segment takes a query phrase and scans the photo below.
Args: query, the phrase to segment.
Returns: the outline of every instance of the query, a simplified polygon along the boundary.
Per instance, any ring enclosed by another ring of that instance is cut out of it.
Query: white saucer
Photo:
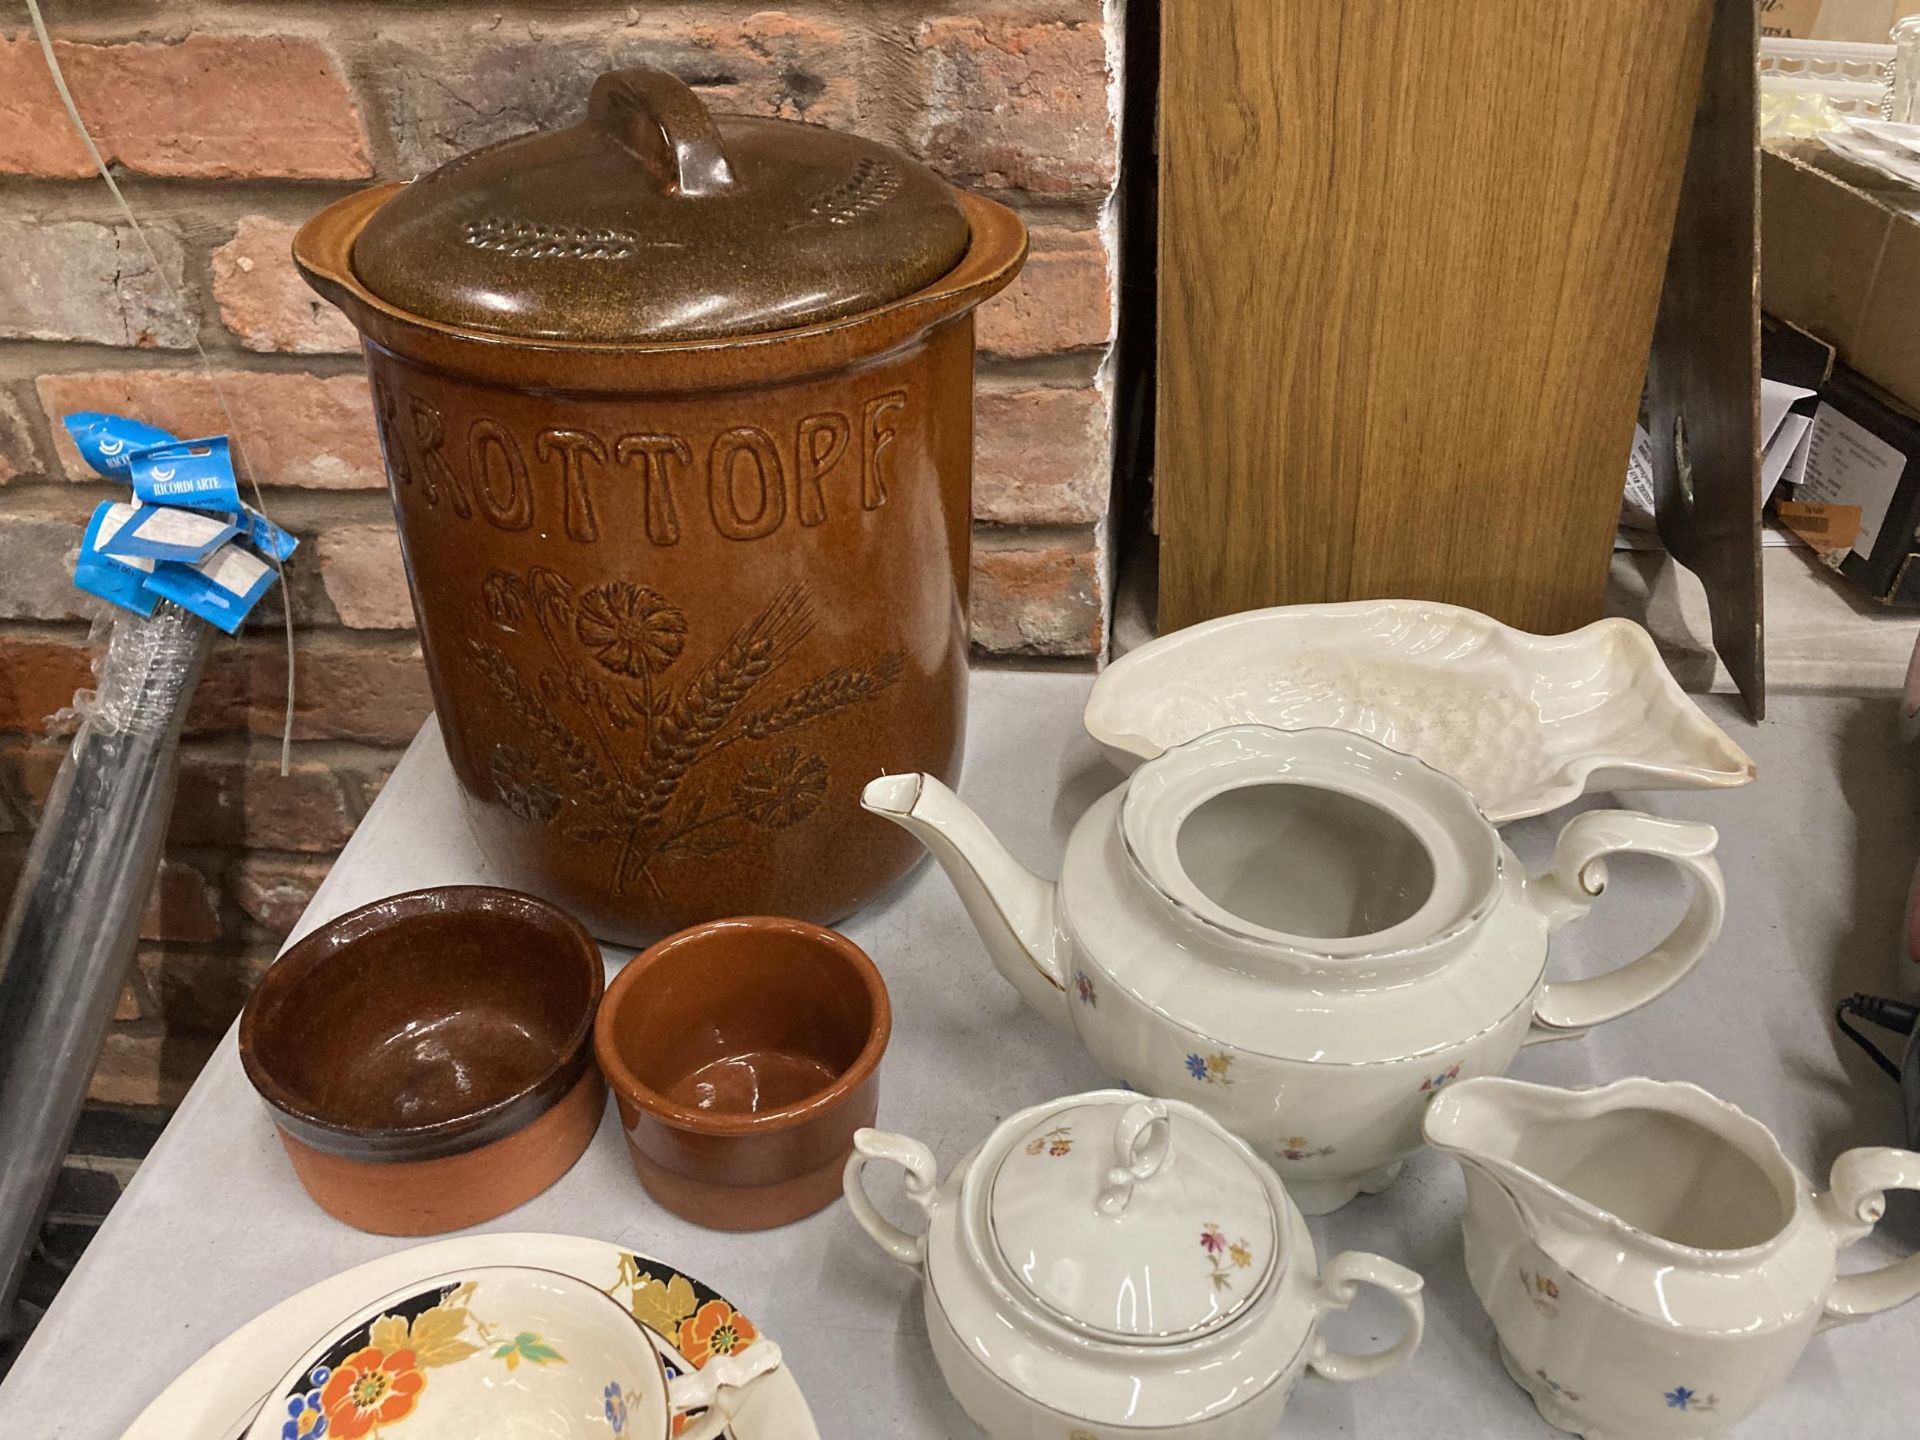
[[[629,1300],[631,1277],[648,1274],[664,1286],[679,1278],[689,1282],[701,1303],[721,1297],[694,1277],[601,1240],[551,1234],[488,1234],[445,1240],[411,1248],[336,1274],[261,1314],[219,1343],[164,1390],[124,1433],[121,1440],[239,1440],[274,1387],[328,1327],[381,1296],[437,1274],[474,1265],[519,1264],[561,1271]],[[811,1413],[791,1372],[783,1368],[745,1392],[729,1432],[734,1440],[820,1440]],[[648,1322],[663,1357],[681,1372],[690,1368],[670,1337]]]

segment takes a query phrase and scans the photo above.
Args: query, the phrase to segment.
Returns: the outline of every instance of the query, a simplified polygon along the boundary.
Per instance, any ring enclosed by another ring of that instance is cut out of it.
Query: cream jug
[[[1561,831],[1552,870],[1530,878],[1460,784],[1417,760],[1345,731],[1230,726],[1168,750],[1091,808],[1071,833],[1057,886],[1027,871],[947,788],[929,775],[885,776],[867,785],[862,804],[920,837],[948,873],[999,970],[1031,1004],[1074,1031],[1112,1075],[1131,1089],[1197,1104],[1273,1162],[1300,1209],[1317,1215],[1389,1184],[1420,1141],[1421,1112],[1434,1094],[1465,1076],[1502,1073],[1523,1043],[1572,1035],[1658,997],[1684,977],[1718,933],[1725,905],[1712,828],[1617,810],[1582,813]],[[1647,954],[1597,978],[1546,983],[1549,933],[1585,913],[1607,883],[1606,856],[1628,850],[1668,859],[1691,881],[1689,907],[1671,935]]]
[[[1437,1099],[1424,1118],[1427,1141],[1459,1159],[1466,1174],[1465,1257],[1471,1284],[1497,1329],[1503,1361],[1549,1423],[1595,1440],[1701,1440],[1737,1425],[1781,1384],[1816,1331],[1893,1308],[1920,1295],[1920,1255],[1865,1273],[1836,1276],[1839,1251],[1867,1234],[1882,1216],[1887,1189],[1920,1189],[1920,1155],[1892,1148],[1854,1148],[1835,1161],[1827,1194],[1816,1194],[1763,1125],[1693,1085],[1633,1078],[1592,1090],[1570,1091],[1501,1079],[1465,1081]]]

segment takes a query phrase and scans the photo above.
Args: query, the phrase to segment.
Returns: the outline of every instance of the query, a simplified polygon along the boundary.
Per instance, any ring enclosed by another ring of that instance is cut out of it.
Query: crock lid
[[[993,1177],[987,1207],[996,1258],[1006,1267],[1003,1279],[1053,1317],[1094,1338],[1122,1342],[1189,1341],[1226,1323],[1256,1299],[1276,1271],[1281,1231],[1268,1187],[1241,1146],[1202,1116],[1169,1112],[1162,1101],[1075,1103],[1043,1115],[1008,1147]]]
[[[464,155],[402,189],[370,219],[353,246],[353,269],[365,287],[390,304],[432,321],[524,338],[618,341],[690,340],[766,332],[827,321],[910,295],[946,274],[968,250],[969,227],[952,189],[930,171],[890,147],[803,123],[713,114],[682,82],[661,70],[643,67],[602,74],[591,91],[584,122],[518,137]]]

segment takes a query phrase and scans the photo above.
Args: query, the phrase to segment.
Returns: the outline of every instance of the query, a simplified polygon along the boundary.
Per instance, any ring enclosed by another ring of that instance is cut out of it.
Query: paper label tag
[[[1624,506],[1630,517],[1638,518],[1643,516],[1650,521],[1655,513],[1655,496],[1653,482],[1653,450],[1651,438],[1644,428],[1636,424],[1634,441],[1630,456],[1624,491]]]
[[[100,551],[139,513],[139,506],[124,502],[106,502],[96,514],[94,526],[90,529],[88,539],[89,548]],[[151,558],[136,556],[112,556],[110,552],[106,552],[116,563],[131,569],[150,574],[156,562]]]
[[[1760,499],[1764,507],[1783,479],[1799,480],[1799,471],[1788,476],[1798,457],[1802,470],[1804,466],[1805,438],[1812,425],[1811,417],[1795,413],[1787,415],[1764,451],[1760,471]]]
[[[1776,508],[1777,518],[1814,549],[1823,554],[1846,550],[1854,545],[1858,537],[1862,521],[1861,507],[1854,505],[1830,505],[1799,501],[1781,501]]]
[[[230,543],[196,564],[167,564],[159,566],[148,585],[155,592],[231,634],[236,632],[248,613],[273,584],[277,574],[266,561],[235,544]]]
[[[1858,506],[1861,517],[1859,532],[1847,548],[1863,559],[1870,557],[1907,462],[1903,453],[1830,405],[1823,402],[1815,413],[1804,474],[1794,499],[1826,506]]]
[[[235,596],[245,595],[264,577],[271,573],[271,567],[258,557],[236,547],[228,546],[194,567],[213,584]]]
[[[238,525],[231,518],[168,506],[142,505],[101,545],[105,554],[129,559],[140,558],[190,563],[200,560],[238,533]]]

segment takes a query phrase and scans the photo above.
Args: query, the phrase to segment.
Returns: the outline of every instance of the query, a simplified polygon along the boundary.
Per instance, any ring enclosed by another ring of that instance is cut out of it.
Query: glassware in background
[[[1890,32],[1895,49],[1886,104],[1885,118],[1898,123],[1920,123],[1920,13],[1900,19]]]
[[[1761,127],[1764,139],[1811,136],[1843,126],[1845,117],[1880,118],[1886,113],[1888,85],[1895,54],[1893,45],[1770,37],[1762,39],[1759,58]]]

